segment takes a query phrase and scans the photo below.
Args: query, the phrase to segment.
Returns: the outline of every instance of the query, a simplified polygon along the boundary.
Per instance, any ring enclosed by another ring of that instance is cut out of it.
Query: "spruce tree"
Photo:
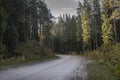
[[[90,20],[90,12],[91,8],[90,10],[90,5],[88,1],[86,0],[84,0],[84,11],[82,17],[82,26],[83,34],[82,32],[84,46],[84,50],[90,50],[91,48],[91,33]]]
[[[7,52],[6,45],[4,43],[4,33],[5,33],[8,26],[7,21],[12,10],[12,6],[11,5],[10,0],[0,0],[0,54],[1,56],[5,56],[6,54],[5,53]]]
[[[92,34],[92,39],[91,37],[92,41],[91,39],[92,42],[92,45],[93,49],[96,49],[101,46],[102,42],[101,31],[101,22],[102,24],[101,17],[101,11],[100,7],[101,9],[100,4],[100,0],[94,0],[90,2],[92,3],[91,4],[93,8],[92,9],[92,13],[91,14],[92,18],[91,22],[92,32],[91,30]]]
[[[82,32],[83,34],[82,25],[82,20],[83,10],[83,6],[81,2],[78,2],[79,5],[77,9],[77,17],[76,24],[77,32],[76,30],[77,42],[77,50],[78,52],[82,52],[83,50],[83,41]]]

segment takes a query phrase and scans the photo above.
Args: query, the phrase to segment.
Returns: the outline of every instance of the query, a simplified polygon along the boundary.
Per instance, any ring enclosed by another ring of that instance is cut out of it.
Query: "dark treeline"
[[[59,20],[57,24],[56,22],[52,28],[52,33],[54,41],[54,51],[59,53],[68,54],[69,52],[76,51],[76,16],[72,16],[72,18],[70,15],[66,14],[66,15],[61,16],[60,15]]]
[[[48,43],[47,40],[49,40],[50,32],[51,27],[52,23],[51,18],[52,17],[50,11],[47,7],[47,6],[43,0],[0,0],[0,54],[2,58],[9,58],[17,56],[22,56],[22,51],[24,51],[23,46],[24,48],[26,43],[26,48],[31,47],[31,49],[33,49],[32,46],[33,47],[37,46],[35,43],[37,43],[38,44],[38,48],[37,50],[42,49],[44,53],[43,46],[48,46],[47,43]],[[43,35],[44,35],[44,39],[41,39]],[[32,51],[35,53],[34,50]],[[31,42],[31,45],[29,45],[30,44]],[[33,42],[34,44],[32,44]],[[29,52],[28,54],[30,54]],[[28,42],[28,45],[27,44]],[[21,52],[18,52],[19,51]]]
[[[60,52],[68,53],[72,51],[72,52],[76,51],[74,52],[82,53],[87,51],[91,51],[99,49],[102,46],[108,47],[116,43],[120,42],[120,29],[119,31],[120,25],[119,26],[120,20],[120,13],[119,8],[120,10],[120,4],[119,0],[83,0],[83,3],[79,2],[78,3],[79,5],[77,9],[77,16],[71,16],[67,14],[59,17],[59,19],[58,23],[55,23],[53,27],[53,31],[55,36],[54,35],[55,41],[54,42],[55,49],[53,50]]]

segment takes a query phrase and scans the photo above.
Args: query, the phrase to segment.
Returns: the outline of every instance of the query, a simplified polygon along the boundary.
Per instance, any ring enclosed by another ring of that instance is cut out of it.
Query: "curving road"
[[[64,55],[60,55],[60,58],[55,60],[49,61],[44,62],[42,63],[31,65],[26,66],[12,69],[7,70],[3,71],[0,71],[0,80],[87,80],[86,62],[86,59],[82,57],[72,56]]]

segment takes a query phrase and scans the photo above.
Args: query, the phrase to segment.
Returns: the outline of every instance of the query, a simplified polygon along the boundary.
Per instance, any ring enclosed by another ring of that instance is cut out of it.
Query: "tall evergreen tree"
[[[95,0],[91,1],[93,9],[92,7],[92,13],[91,14],[92,18],[91,22],[92,30],[92,39],[91,42],[92,40],[92,45],[93,49],[96,49],[101,46],[102,42],[101,31],[101,22],[102,24],[101,17],[101,13],[100,4],[100,0]]]
[[[88,0],[84,0],[84,11],[82,17],[82,23],[83,35],[82,33],[83,38],[84,48],[86,50],[90,50],[91,48],[91,33],[90,20],[90,12],[91,8],[90,10],[90,4]]]
[[[21,1],[15,0],[10,0],[10,2],[11,6],[12,6],[10,15],[9,16],[7,21],[7,25],[8,25],[6,30],[4,34],[4,42],[6,45],[9,52],[10,53],[12,53],[7,55],[12,56],[13,56],[17,55],[15,51],[17,48],[20,42],[22,42],[26,41],[26,36],[27,38],[26,33],[25,18],[25,5],[26,1],[24,0],[19,0]]]
[[[83,10],[83,6],[81,2],[79,2],[79,5],[77,9],[77,18],[76,23],[77,29],[76,33],[77,39],[77,50],[78,52],[82,52],[83,50],[83,41],[82,32],[83,34],[82,25],[82,20]]]
[[[52,16],[50,11],[47,7],[47,6],[44,1],[41,0],[37,2],[38,12],[38,19],[39,29],[39,33],[42,34],[40,37],[41,40],[39,41],[44,43],[44,45],[49,46],[50,46],[49,42],[50,43],[51,36],[50,38],[51,34],[51,32],[50,34],[52,23],[51,18]],[[44,39],[42,39],[42,36],[44,36]],[[43,40],[45,41],[42,41]]]
[[[38,35],[38,21],[37,8],[37,0],[31,0],[30,3],[30,17],[31,21],[30,19],[31,23],[31,26],[30,24],[31,28],[31,37],[33,40],[37,40],[38,41],[39,40]]]
[[[5,50],[6,46],[4,43],[4,34],[6,30],[6,29],[8,26],[7,21],[11,12],[12,12],[12,8],[11,10],[12,7],[10,3],[10,0],[0,0],[0,55],[5,55],[6,49]]]

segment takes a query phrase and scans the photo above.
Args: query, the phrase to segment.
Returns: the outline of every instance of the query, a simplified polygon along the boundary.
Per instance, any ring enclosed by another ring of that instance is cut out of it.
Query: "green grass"
[[[120,80],[115,76],[114,72],[111,71],[108,66],[104,65],[106,64],[101,64],[97,62],[91,62],[93,63],[89,63],[87,66],[88,70],[88,80]]]

